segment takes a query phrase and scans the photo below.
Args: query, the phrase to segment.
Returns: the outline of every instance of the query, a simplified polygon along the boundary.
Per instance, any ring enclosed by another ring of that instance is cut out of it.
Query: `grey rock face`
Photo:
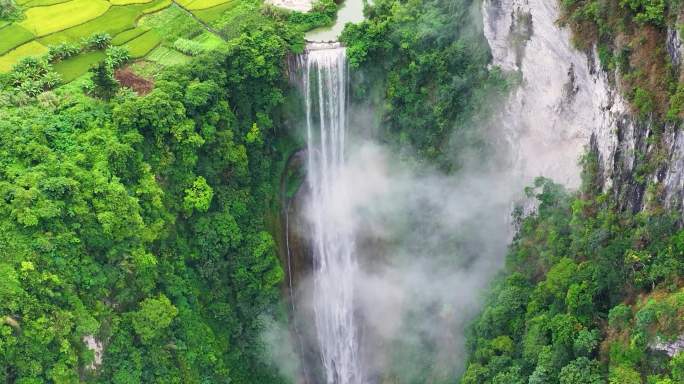
[[[611,85],[608,74],[602,70],[592,51],[589,55],[572,47],[570,30],[558,26],[559,9],[557,2],[544,0],[485,0],[483,4],[484,30],[492,51],[494,65],[508,71],[519,72],[522,84],[513,92],[498,118],[500,130],[512,148],[511,160],[521,179],[527,182],[537,176],[549,177],[576,188],[580,181],[579,157],[589,148],[597,152],[605,187],[609,188],[616,181],[631,173],[634,168],[636,153],[641,141],[643,130],[637,129],[626,102],[617,89]]]

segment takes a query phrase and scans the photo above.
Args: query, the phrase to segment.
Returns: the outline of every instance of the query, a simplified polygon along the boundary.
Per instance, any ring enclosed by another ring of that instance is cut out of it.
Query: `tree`
[[[282,274],[273,240],[265,223],[271,198],[277,194],[271,180],[276,173],[278,130],[265,128],[280,126],[279,103],[287,83],[282,76],[288,44],[265,19],[266,28],[252,31],[259,37],[249,39],[249,49],[244,44],[159,73],[153,92],[138,97],[126,92],[113,101],[82,97],[76,87],[65,88],[49,112],[29,99],[24,107],[2,107],[0,123],[0,367],[0,382],[34,383],[51,382],[163,383],[196,382],[283,383],[275,369],[261,360],[262,315],[276,311]],[[48,61],[27,57],[0,82],[31,97],[56,84]],[[83,338],[86,334],[106,343],[105,353],[96,373],[88,369],[93,354],[84,349]],[[108,65],[125,60],[125,51],[110,52]],[[255,121],[264,129],[248,143],[248,132]],[[189,221],[185,203],[194,216]]]
[[[629,366],[625,365],[618,365],[620,366],[611,367],[609,375],[609,384],[641,384],[641,375],[633,368]]]
[[[599,332],[595,329],[591,331],[584,329],[577,334],[577,336],[574,341],[573,349],[576,356],[588,357],[591,356],[598,346],[600,338]]]
[[[482,383],[482,379],[489,376],[487,375],[489,374],[488,369],[477,363],[472,363],[468,365],[466,372],[463,375],[461,379],[461,384],[477,384]]]
[[[18,275],[14,268],[10,265],[4,263],[0,263],[0,310],[9,311],[10,313],[19,309],[20,298],[21,298],[23,292]]]
[[[514,366],[503,372],[499,373],[493,377],[491,383],[494,384],[527,384],[527,382],[522,376],[520,367]],[[480,377],[480,381],[478,383],[482,382]]]
[[[157,298],[148,298],[140,303],[140,309],[136,312],[132,313],[131,319],[134,329],[144,342],[148,342],[155,338],[162,336],[164,331],[171,323],[178,313],[177,308],[171,304],[170,300],[161,293]]]
[[[593,291],[590,287],[589,283],[585,281],[579,284],[576,283],[571,285],[568,290],[566,296],[566,306],[569,311],[580,319],[584,324],[589,323],[594,312],[593,299]]]
[[[594,361],[591,361],[585,357],[580,357],[562,368],[559,377],[559,384],[604,384],[605,380],[601,376],[598,362]]]
[[[529,378],[529,384],[551,384],[555,382],[554,378],[553,355],[552,348],[549,346],[545,346],[542,350],[538,358],[537,365],[532,373]]]
[[[183,202],[183,206],[186,212],[190,215],[193,210],[200,212],[206,212],[210,207],[213,196],[213,190],[204,177],[198,176],[193,183],[191,187],[185,190],[185,196]]]
[[[119,87],[118,82],[114,79],[111,67],[108,65],[106,61],[101,61],[98,65],[90,70],[92,74],[92,79],[94,86],[92,93],[94,96],[106,100],[110,100],[116,93]]]

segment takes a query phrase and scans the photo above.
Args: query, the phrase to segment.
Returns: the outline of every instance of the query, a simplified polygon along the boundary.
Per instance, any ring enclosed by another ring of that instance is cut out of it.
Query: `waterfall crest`
[[[311,245],[313,256],[313,309],[321,359],[327,384],[361,384],[365,382],[362,372],[359,354],[358,331],[354,313],[354,278],[358,270],[354,246],[354,233],[350,218],[350,205],[344,189],[338,185],[345,162],[345,141],[347,132],[347,72],[345,48],[338,43],[315,43],[307,45],[307,51],[296,59],[301,74],[305,105],[306,123],[308,182],[310,195],[307,209],[311,228]]]

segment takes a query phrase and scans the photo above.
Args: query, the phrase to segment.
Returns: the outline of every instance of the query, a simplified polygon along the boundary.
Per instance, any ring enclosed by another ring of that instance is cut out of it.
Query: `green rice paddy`
[[[106,55],[104,51],[91,51],[59,62],[53,65],[56,72],[60,74],[64,83],[71,82],[85,73],[92,67],[96,66],[101,61],[105,59]]]
[[[150,30],[126,43],[123,47],[127,48],[132,58],[141,58],[145,56],[160,44],[161,40],[158,34],[154,30]]]
[[[0,54],[3,54],[17,47],[34,39],[35,37],[33,34],[24,28],[16,24],[12,24],[0,29]]]
[[[16,64],[21,59],[28,56],[39,56],[48,52],[48,48],[36,41],[31,41],[16,48],[0,56],[0,72],[6,72],[10,70],[14,64]]]

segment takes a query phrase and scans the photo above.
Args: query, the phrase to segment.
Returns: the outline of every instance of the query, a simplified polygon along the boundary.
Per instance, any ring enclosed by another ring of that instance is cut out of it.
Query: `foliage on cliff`
[[[262,383],[281,382],[273,368],[261,361],[261,315],[275,312],[282,271],[277,260],[273,237],[267,232],[264,220],[273,192],[273,143],[278,131],[278,109],[283,101],[285,56],[293,45],[301,46],[302,36],[266,25],[242,33],[221,51],[197,58],[192,64],[165,71],[157,80],[154,90],[142,98],[124,90],[107,103],[64,88],[26,107],[0,108],[0,383],[65,383],[90,382],[113,383]],[[87,345],[102,345],[102,362]]]
[[[606,384],[666,384],[684,382],[684,354],[669,358],[657,345],[678,338],[684,329],[681,313],[681,277],[684,272],[684,231],[678,231],[674,218],[664,214],[618,213],[608,195],[600,194],[587,182],[580,193],[571,194],[549,180],[539,179],[527,193],[540,204],[537,212],[519,221],[519,230],[510,249],[506,271],[493,290],[482,313],[472,327],[469,345],[471,359],[461,384],[517,383]],[[585,174],[586,181],[593,179]]]
[[[500,72],[486,69],[490,58],[489,48],[480,27],[471,21],[479,14],[478,2],[470,0],[425,0],[402,2],[379,0],[366,7],[367,21],[354,25],[348,25],[341,38],[347,45],[350,67],[357,69],[355,97],[376,102],[382,118],[383,139],[416,149],[422,157],[438,162],[445,168],[459,167],[448,154],[484,148],[484,141],[473,120],[474,116],[487,114],[481,112],[497,101],[495,95],[502,93],[506,84]]]
[[[576,44],[582,49],[591,50],[596,45],[601,63],[605,69],[618,71],[622,87],[637,112],[643,117],[651,116],[661,120],[667,119],[674,120],[682,117],[684,110],[684,89],[678,63],[673,63],[668,52],[668,33],[672,34],[680,27],[682,7],[681,0],[560,0],[563,11],[562,22],[569,24],[573,30]]]

